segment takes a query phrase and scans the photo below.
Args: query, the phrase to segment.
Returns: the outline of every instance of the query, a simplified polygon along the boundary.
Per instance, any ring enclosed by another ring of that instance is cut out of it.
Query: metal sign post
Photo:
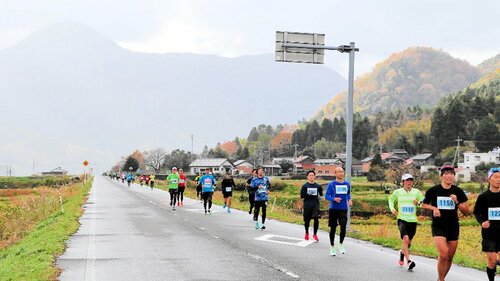
[[[324,46],[325,35],[316,33],[304,33],[281,31],[276,31],[276,38],[275,61],[280,62],[308,63],[319,64],[324,64],[324,50],[335,50],[344,53],[349,53],[348,93],[347,104],[346,151],[345,180],[350,183],[352,171],[352,145],[353,119],[354,65],[355,52],[359,50],[352,41],[349,45],[343,45],[336,47]],[[348,211],[348,230],[350,227],[350,208]]]

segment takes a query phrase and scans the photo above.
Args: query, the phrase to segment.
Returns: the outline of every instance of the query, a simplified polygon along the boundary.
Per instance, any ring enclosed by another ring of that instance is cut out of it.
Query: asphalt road
[[[266,221],[267,230],[256,230],[251,216],[246,212],[235,210],[229,214],[219,206],[213,206],[213,215],[205,215],[200,201],[185,198],[184,205],[173,211],[169,205],[169,194],[165,191],[133,185],[130,189],[124,184],[102,177],[96,177],[83,215],[80,220],[81,228],[69,239],[67,251],[57,259],[57,264],[62,270],[59,280],[264,280],[406,280],[437,280],[436,260],[415,256],[416,268],[411,272],[397,266],[398,252],[362,241],[345,238],[346,255],[329,256],[328,232],[319,231],[319,244],[303,240],[303,226],[271,220]],[[487,280],[485,272],[453,265],[446,280]]]

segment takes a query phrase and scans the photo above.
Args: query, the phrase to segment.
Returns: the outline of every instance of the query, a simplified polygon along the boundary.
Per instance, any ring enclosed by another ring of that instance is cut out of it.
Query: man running
[[[257,177],[253,178],[250,185],[250,188],[253,189],[255,196],[255,204],[254,221],[256,221],[256,229],[260,229],[262,230],[266,229],[265,224],[266,215],[268,198],[270,186],[271,185],[270,181],[268,177],[264,176],[264,171],[262,167],[257,169]],[[262,207],[262,224],[259,224],[258,220],[259,212]]]
[[[155,181],[155,176],[154,174],[150,174],[150,180],[149,182],[151,190],[153,190]]]
[[[202,187],[200,181],[201,176],[202,178],[202,172],[199,172],[199,173],[195,178],[194,180],[196,184],[196,190],[197,194],[196,196],[198,200],[201,200],[201,193]]]
[[[182,168],[180,168],[179,171],[180,175],[178,176],[180,177],[178,186],[177,201],[177,206],[183,206],[183,195],[185,190],[186,182],[186,176]]]
[[[221,185],[222,192],[224,200],[224,203],[223,208],[226,208],[227,205],[227,212],[231,214],[231,201],[233,190],[234,189],[236,185],[232,177],[230,172],[226,173],[226,177],[222,180]]]
[[[336,252],[334,244],[336,229],[338,224],[340,224],[340,231],[339,250],[343,255],[346,252],[343,243],[346,235],[347,215],[348,208],[352,206],[351,191],[351,187],[349,183],[344,181],[344,169],[341,167],[336,167],[335,172],[336,179],[330,182],[327,188],[325,199],[331,201],[329,211],[329,222],[330,232],[329,234],[331,247],[330,248],[330,256],[336,256]]]
[[[205,214],[207,214],[207,202],[208,204],[208,214],[211,214],[212,200],[213,195],[215,188],[216,182],[214,177],[210,173],[210,171],[207,167],[205,175],[202,176],[199,181],[202,186],[202,195]]]
[[[458,245],[459,234],[458,209],[460,209],[462,213],[466,214],[470,213],[467,201],[468,199],[463,190],[457,186],[453,185],[455,178],[455,172],[454,167],[446,163],[440,169],[441,183],[427,190],[423,203],[422,208],[427,209],[432,211],[432,234],[435,245],[438,252],[438,261],[437,268],[439,281],[444,281],[445,278],[451,267],[453,258]]]
[[[172,169],[172,173],[168,176],[166,180],[167,180],[169,189],[170,197],[170,206],[172,206],[172,210],[175,210],[175,206],[177,197],[178,185],[180,178],[179,174],[177,173],[177,169],[178,168],[174,167]]]
[[[390,210],[397,218],[397,223],[402,241],[402,247],[400,253],[399,265],[404,266],[404,259],[406,256],[408,270],[412,270],[415,266],[415,262],[410,260],[410,249],[412,240],[416,232],[417,225],[416,208],[421,203],[424,198],[424,196],[420,190],[412,188],[414,180],[413,176],[410,174],[404,174],[401,179],[404,186],[394,191],[388,200]],[[394,209],[394,204],[397,200],[398,210]]]
[[[253,169],[251,175],[247,180],[246,186],[249,197],[249,202],[250,206],[249,210],[249,214],[252,214],[252,211],[255,206],[255,193],[254,189],[251,188],[251,182],[253,178],[257,177],[257,169]],[[254,221],[256,221],[255,216],[254,217]]]
[[[488,179],[489,185],[487,190],[478,196],[474,210],[474,215],[482,228],[481,232],[482,236],[482,251],[486,253],[487,257],[487,266],[486,271],[489,281],[494,281],[496,273],[497,257],[500,251],[500,171],[500,167],[496,168],[491,168],[488,173]]]
[[[313,238],[317,243],[319,240],[317,234],[319,226],[320,208],[320,199],[323,194],[323,190],[321,186],[315,182],[315,172],[311,169],[307,174],[308,182],[303,185],[301,189],[301,198],[304,199],[303,206],[303,214],[305,230],[305,235],[304,239],[309,241],[309,228],[311,219],[315,220],[314,221],[313,230]]]

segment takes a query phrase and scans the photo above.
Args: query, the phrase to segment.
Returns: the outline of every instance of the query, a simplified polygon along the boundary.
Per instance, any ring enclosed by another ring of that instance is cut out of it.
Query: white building
[[[197,174],[200,172],[204,172],[208,167],[212,173],[222,175],[228,172],[230,172],[235,168],[233,164],[225,158],[207,158],[203,159],[197,159],[189,165],[190,169],[190,174]]]
[[[469,169],[473,171],[475,171],[475,167],[480,163],[482,162],[486,164],[491,163],[500,164],[500,150],[497,149],[487,153],[483,153],[465,152],[464,155],[464,162],[462,163],[458,163],[458,167],[460,168]]]

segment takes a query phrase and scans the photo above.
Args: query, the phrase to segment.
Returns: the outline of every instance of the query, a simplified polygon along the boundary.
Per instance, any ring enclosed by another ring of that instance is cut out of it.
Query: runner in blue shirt
[[[255,210],[254,217],[256,221],[256,229],[262,229],[260,230],[266,229],[265,225],[266,213],[269,191],[271,185],[270,181],[268,177],[264,176],[264,171],[262,167],[257,168],[257,177],[253,178],[251,182],[250,187],[255,193]],[[262,225],[259,224],[258,219],[259,211],[262,207]]]
[[[352,206],[351,191],[351,187],[349,183],[344,181],[344,169],[338,166],[335,170],[336,179],[334,181],[330,182],[327,188],[325,199],[331,202],[329,210],[330,242],[331,246],[330,249],[330,255],[335,257],[336,253],[334,242],[335,234],[338,223],[340,225],[340,237],[339,250],[343,255],[346,252],[343,244],[344,239],[346,235],[347,215],[348,208]]]
[[[199,183],[202,187],[202,195],[205,214],[207,214],[207,201],[208,203],[208,214],[211,214],[212,200],[212,199],[216,184],[216,181],[214,177],[210,173],[210,169],[207,168],[206,171],[205,175],[204,175],[200,178]]]

